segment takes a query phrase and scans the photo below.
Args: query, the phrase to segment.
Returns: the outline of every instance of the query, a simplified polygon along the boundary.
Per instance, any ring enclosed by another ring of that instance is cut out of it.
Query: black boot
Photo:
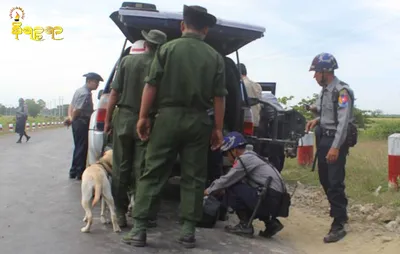
[[[236,211],[236,213],[240,221],[237,225],[233,226],[230,225],[225,227],[225,231],[229,233],[238,235],[251,238],[254,236],[254,229],[252,225],[249,226],[251,227],[248,227],[249,217],[246,211]]]
[[[345,224],[347,223],[347,219],[340,220],[335,218],[331,226],[331,228],[328,234],[323,239],[325,243],[331,243],[336,242],[342,239],[346,236],[347,232],[345,230]]]
[[[266,221],[264,221],[266,228],[266,230],[265,231],[261,231],[259,232],[259,236],[270,238],[276,234],[284,228],[284,227],[280,221],[277,219],[276,218]]]
[[[147,233],[144,231],[133,232],[133,230],[131,230],[128,234],[123,237],[121,241],[126,244],[135,246],[136,247],[143,247],[146,245],[147,237]]]
[[[117,220],[117,224],[121,227],[119,228],[124,228],[128,226],[126,215],[125,214],[127,213],[121,212],[121,209],[116,209],[117,211],[116,210]]]
[[[184,247],[188,249],[196,247],[195,246],[196,240],[194,234],[189,234],[184,236],[183,236],[178,239],[178,242],[184,246]]]

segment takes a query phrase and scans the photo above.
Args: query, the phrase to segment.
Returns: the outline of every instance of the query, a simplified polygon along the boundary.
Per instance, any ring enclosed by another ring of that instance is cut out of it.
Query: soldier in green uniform
[[[121,61],[117,70],[116,78],[112,84],[112,88],[107,109],[105,128],[107,134],[111,134],[111,117],[112,119],[113,145],[113,161],[112,188],[113,196],[115,201],[118,224],[122,227],[127,225],[126,215],[129,203],[127,193],[130,186],[135,190],[136,181],[144,169],[144,158],[147,142],[140,140],[135,130],[139,115],[141,101],[141,97],[144,85],[144,80],[147,75],[156,50],[158,46],[166,42],[167,36],[162,32],[158,30],[152,30],[148,33],[142,30],[142,34],[146,41],[145,44],[146,51],[142,54],[130,55],[124,57]]]
[[[207,157],[210,146],[214,150],[219,148],[223,142],[222,131],[224,114],[226,90],[225,85],[225,69],[223,57],[209,45],[203,41],[208,32],[208,28],[216,24],[216,18],[208,13],[206,9],[198,6],[184,6],[183,21],[181,25],[182,37],[171,41],[163,45],[159,50],[152,64],[143,92],[141,109],[137,129],[140,139],[149,140],[146,156],[146,168],[138,183],[133,211],[134,227],[131,231],[122,241],[138,247],[146,246],[146,237],[147,219],[154,217],[155,209],[160,192],[170,176],[173,164],[179,155],[181,166],[181,218],[183,222],[179,241],[185,248],[193,248],[195,244],[195,226],[202,216],[203,193],[207,176]],[[148,117],[149,109],[153,104],[157,104],[158,112],[150,136],[150,122]],[[207,110],[214,108],[214,120],[207,114]]]

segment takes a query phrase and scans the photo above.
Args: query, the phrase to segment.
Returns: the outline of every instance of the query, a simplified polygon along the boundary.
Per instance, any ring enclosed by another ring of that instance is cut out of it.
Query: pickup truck
[[[304,135],[305,119],[302,115],[293,110],[286,111],[267,101],[248,97],[238,69],[239,59],[239,49],[248,44],[264,36],[265,28],[260,26],[241,23],[217,18],[217,25],[210,29],[205,41],[213,47],[224,57],[226,69],[226,84],[228,92],[226,99],[226,109],[224,123],[224,132],[237,131],[243,133],[251,144],[253,144],[255,150],[265,157],[274,156],[279,149],[278,156],[286,156],[295,157],[298,139]],[[126,38],[119,57],[106,82],[104,89],[100,90],[98,96],[99,101],[97,109],[93,114],[90,121],[89,140],[88,163],[94,163],[100,156],[102,150],[106,145],[111,146],[111,139],[104,139],[104,124],[106,108],[110,91],[110,86],[115,76],[119,61],[130,52],[131,47],[126,45],[142,39],[141,30],[157,29],[166,33],[170,41],[181,36],[180,23],[183,18],[182,12],[169,12],[159,11],[154,4],[131,2],[124,2],[119,10],[112,13],[110,17]],[[263,136],[257,136],[254,132],[253,120],[250,107],[260,102],[269,114],[260,115],[266,124],[260,128]],[[216,165],[209,159],[208,173],[208,184],[222,174],[223,169],[221,165]],[[264,91],[275,93],[275,83],[267,82],[260,82]],[[179,176],[179,158],[177,158],[176,166],[172,176]],[[214,156],[210,149],[209,158]],[[234,55],[236,62],[229,56]]]

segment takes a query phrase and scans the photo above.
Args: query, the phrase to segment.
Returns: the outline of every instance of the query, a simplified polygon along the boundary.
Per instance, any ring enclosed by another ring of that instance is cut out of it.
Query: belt
[[[334,137],[336,133],[336,130],[328,129],[321,129],[321,135],[324,136],[330,137]]]
[[[77,116],[76,119],[90,120],[90,117],[92,116]]]
[[[182,106],[166,106],[168,107],[163,107],[158,109],[159,112],[165,111],[169,111],[178,110],[183,112],[192,113],[201,113],[208,114],[207,110],[202,110],[195,108],[188,107]]]
[[[129,106],[123,105],[117,105],[117,107],[121,109],[125,109],[131,111],[133,114],[138,115],[140,114],[140,110],[135,109]],[[156,114],[152,108],[149,113],[149,117],[154,117]]]

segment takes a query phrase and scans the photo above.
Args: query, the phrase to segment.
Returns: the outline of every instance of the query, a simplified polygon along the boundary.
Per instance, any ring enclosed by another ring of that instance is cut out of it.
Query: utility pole
[[[62,115],[60,116],[64,117],[64,111],[63,104],[64,106],[63,101],[63,97],[61,97],[61,111]]]
[[[54,103],[54,107],[56,110],[57,106],[57,100],[55,99],[53,99]],[[56,114],[56,111],[54,109],[53,114],[53,118]]]

